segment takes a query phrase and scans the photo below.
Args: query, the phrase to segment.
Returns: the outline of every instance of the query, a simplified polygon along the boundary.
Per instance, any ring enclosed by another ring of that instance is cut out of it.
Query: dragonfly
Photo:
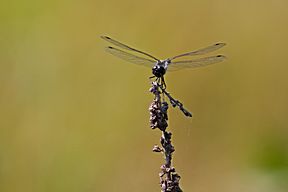
[[[223,55],[208,56],[191,60],[178,60],[178,58],[184,58],[182,57],[201,55],[209,53],[217,50],[221,48],[227,44],[223,43],[217,43],[204,48],[178,55],[162,60],[159,59],[150,54],[136,49],[122,43],[111,38],[107,36],[101,36],[101,38],[107,41],[117,47],[110,46],[106,47],[106,51],[111,54],[122,59],[135,64],[144,66],[152,68],[152,72],[153,76],[149,78],[156,78],[156,82],[163,86],[164,90],[166,88],[166,84],[164,79],[164,75],[165,75],[167,71],[173,71],[188,68],[193,68],[202,67],[224,61],[227,58]]]

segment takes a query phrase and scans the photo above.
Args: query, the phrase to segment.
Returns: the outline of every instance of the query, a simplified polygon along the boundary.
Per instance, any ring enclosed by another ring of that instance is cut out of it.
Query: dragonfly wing
[[[218,55],[216,56],[212,56],[198,59],[182,61],[177,61],[173,62],[173,60],[168,66],[168,71],[173,71],[185,68],[193,68],[202,67],[213,64],[223,61],[227,58],[226,57],[222,55]]]
[[[107,46],[106,51],[115,56],[132,63],[145,66],[152,68],[155,64],[157,62],[149,59],[148,59],[137,56],[126,52],[116,48],[112,47],[108,47]]]
[[[221,48],[222,47],[226,45],[225,43],[216,43],[216,44],[209,46],[205,48],[200,49],[195,51],[190,52],[175,56],[170,59],[171,60],[181,57],[185,56],[189,56],[200,55],[208,53],[216,50]]]
[[[147,56],[158,61],[158,59],[153,56],[149,54],[136,49],[126,45],[111,38],[107,36],[101,36],[101,38],[117,46],[127,50],[136,52]]]

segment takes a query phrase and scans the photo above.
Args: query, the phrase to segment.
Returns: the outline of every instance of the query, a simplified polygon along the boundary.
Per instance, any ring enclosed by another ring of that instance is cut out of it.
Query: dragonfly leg
[[[166,88],[166,84],[165,81],[164,76],[161,76],[161,81],[160,79],[161,85],[165,91]]]

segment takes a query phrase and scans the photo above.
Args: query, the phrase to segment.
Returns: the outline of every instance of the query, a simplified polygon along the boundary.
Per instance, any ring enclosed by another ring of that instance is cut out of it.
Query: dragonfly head
[[[162,60],[158,61],[152,69],[153,76],[154,74],[157,77],[161,77],[166,73],[168,62],[171,62],[166,60],[165,60]]]

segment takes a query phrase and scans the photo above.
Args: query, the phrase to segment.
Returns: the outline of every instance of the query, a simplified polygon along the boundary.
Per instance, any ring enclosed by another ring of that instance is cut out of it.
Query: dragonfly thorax
[[[153,76],[154,75],[157,77],[162,77],[166,72],[168,65],[170,62],[170,60],[159,60],[161,61],[157,61],[157,62],[153,68],[152,69]]]

